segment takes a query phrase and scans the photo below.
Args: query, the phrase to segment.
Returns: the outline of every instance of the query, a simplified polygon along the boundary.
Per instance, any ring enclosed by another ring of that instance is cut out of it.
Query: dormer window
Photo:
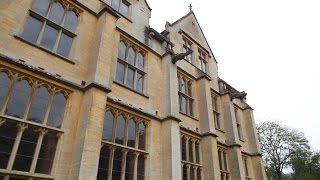
[[[198,68],[201,69],[205,74],[206,72],[206,65],[207,63],[205,59],[206,55],[203,51],[199,49],[199,53],[198,64]]]
[[[126,1],[122,0],[112,0],[111,5],[112,9],[113,8],[123,15],[127,17],[128,15],[130,3]]]
[[[184,42],[183,43],[183,47],[185,51],[186,52],[190,50],[192,50],[192,43],[188,40],[184,38],[183,40]],[[188,62],[192,63],[192,53],[190,54],[185,57]]]

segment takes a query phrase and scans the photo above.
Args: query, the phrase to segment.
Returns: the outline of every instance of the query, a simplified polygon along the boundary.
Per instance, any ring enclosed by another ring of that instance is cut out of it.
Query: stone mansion
[[[149,25],[151,10],[146,0],[0,0],[0,180],[266,180],[265,172],[254,123],[253,110],[246,102],[246,93],[240,92],[218,77],[217,62],[211,49],[192,10],[174,23],[166,23],[164,31],[158,32]]]

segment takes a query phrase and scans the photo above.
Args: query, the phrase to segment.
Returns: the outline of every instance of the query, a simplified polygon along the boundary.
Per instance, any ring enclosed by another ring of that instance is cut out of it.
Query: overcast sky
[[[152,9],[151,20],[151,27],[161,32],[164,28],[165,22],[173,22],[189,12],[188,4],[192,4],[194,12],[218,62],[219,70],[219,76],[240,91],[244,90],[248,93],[247,102],[254,108],[255,122],[268,121],[277,121],[303,132],[309,141],[313,149],[320,151],[320,109],[319,105],[320,101],[320,6],[319,0],[240,0],[147,0]]]

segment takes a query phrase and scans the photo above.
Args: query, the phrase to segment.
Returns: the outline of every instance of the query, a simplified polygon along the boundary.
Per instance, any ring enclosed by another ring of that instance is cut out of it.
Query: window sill
[[[188,117],[194,120],[199,121],[199,120],[194,117],[180,111],[179,113]]]
[[[0,174],[3,175],[9,175],[9,176],[13,175],[21,177],[22,176],[24,178],[31,178],[29,177],[36,179],[38,178],[49,180],[49,179],[52,180],[54,179],[54,176],[45,174],[35,173],[26,172],[22,171],[12,170],[0,169]]]
[[[220,132],[225,133],[225,131],[224,130],[219,128],[215,128],[216,130]]]
[[[196,65],[184,58],[185,61],[189,63],[189,64],[193,66],[198,70],[210,77],[208,74],[196,66]]]
[[[118,85],[131,91],[140,95],[141,96],[145,97],[145,98],[149,99],[149,96],[146,95],[131,88],[123,84],[116,81],[113,81],[114,83]]]
[[[68,58],[60,55],[45,48],[39,45],[29,41],[17,35],[14,35],[15,38],[19,40],[32,46],[42,50],[48,53],[61,59],[69,63],[74,64],[75,64],[75,62]]]

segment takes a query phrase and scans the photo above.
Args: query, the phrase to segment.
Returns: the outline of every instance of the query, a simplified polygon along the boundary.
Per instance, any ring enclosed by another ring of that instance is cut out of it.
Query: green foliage
[[[304,134],[295,130],[289,128],[277,123],[273,122],[265,122],[257,126],[259,141],[260,139],[262,153],[263,153],[266,165],[266,169],[267,175],[269,179],[276,180],[283,178],[283,172],[284,168],[288,168],[290,165],[291,159],[296,152],[299,151],[305,152],[310,150],[309,146],[308,141],[304,136]]]
[[[313,153],[310,151],[297,151],[293,156],[291,159],[290,163],[293,170],[293,174],[292,175],[294,180],[319,180],[320,178],[320,154],[319,152],[315,153]]]

